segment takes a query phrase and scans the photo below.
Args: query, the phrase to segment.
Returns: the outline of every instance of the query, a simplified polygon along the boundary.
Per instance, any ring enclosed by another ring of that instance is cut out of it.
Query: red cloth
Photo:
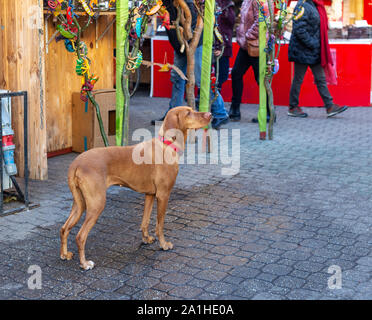
[[[321,50],[321,64],[325,72],[327,82],[330,84],[337,84],[336,74],[333,65],[333,60],[331,55],[329,42],[328,39],[328,19],[326,11],[324,5],[323,0],[312,0],[317,8],[320,18],[320,28]]]

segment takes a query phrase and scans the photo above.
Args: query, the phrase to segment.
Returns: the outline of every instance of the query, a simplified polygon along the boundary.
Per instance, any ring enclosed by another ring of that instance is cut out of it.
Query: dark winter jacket
[[[216,2],[221,9],[222,13],[219,15],[217,20],[218,24],[218,29],[222,36],[224,41],[224,51],[223,56],[232,57],[232,44],[233,30],[235,22],[235,18],[234,3],[232,0],[217,0]]]
[[[303,3],[304,13],[293,20],[293,28],[289,46],[288,56],[290,61],[311,65],[320,63],[320,18],[316,7],[312,0],[306,0]],[[294,11],[296,11],[303,1],[299,1]]]
[[[181,46],[178,40],[176,30],[174,29],[169,29],[171,30],[166,30],[170,43],[175,51],[179,54],[181,54],[180,52]],[[172,0],[163,0],[163,4],[166,8],[170,15],[170,21],[171,23],[177,19],[177,10],[174,5]],[[193,3],[193,0],[188,0],[184,1],[186,2],[190,9],[192,17],[192,20],[191,27],[193,31],[195,27],[197,20],[197,11]],[[198,45],[199,47],[202,43],[202,36],[201,38]],[[185,54],[185,52],[182,53]]]

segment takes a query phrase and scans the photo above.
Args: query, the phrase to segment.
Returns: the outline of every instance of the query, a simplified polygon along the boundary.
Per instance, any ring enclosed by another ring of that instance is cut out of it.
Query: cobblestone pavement
[[[74,238],[81,222],[72,231],[69,238],[69,248],[75,255],[72,261],[61,261],[59,257],[59,230],[69,214],[72,198],[66,183],[67,168],[76,155],[74,153],[49,159],[49,181],[31,181],[31,200],[40,204],[40,208],[0,218],[0,299],[372,299],[372,293],[372,175],[371,170],[372,160],[372,114],[370,108],[352,108],[338,116],[327,120],[324,109],[308,108],[309,119],[287,118],[286,108],[277,108],[278,117],[274,130],[274,141],[262,141],[258,140],[258,125],[250,122],[257,110],[257,106],[243,105],[242,122],[227,124],[228,129],[240,129],[240,171],[232,176],[221,175],[222,162],[216,165],[182,165],[170,200],[165,223],[166,238],[174,243],[174,249],[166,252],[160,250],[157,242],[150,245],[141,244],[140,226],[144,196],[128,189],[116,187],[109,188],[106,208],[88,237],[86,255],[96,263],[96,267],[88,272],[80,270]],[[131,128],[149,127],[149,120],[160,116],[167,107],[168,99],[151,99],[139,93],[131,102]],[[42,290],[29,290],[27,284],[30,275],[27,268],[32,265],[39,265],[42,271]],[[341,267],[342,289],[329,289],[328,282],[331,275],[327,269],[333,265]],[[155,216],[153,212],[150,231],[154,232]]]

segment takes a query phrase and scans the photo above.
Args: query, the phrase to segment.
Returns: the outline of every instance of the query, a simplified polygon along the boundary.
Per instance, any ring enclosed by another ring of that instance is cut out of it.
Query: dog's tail
[[[78,166],[72,164],[69,169],[68,174],[68,184],[71,192],[73,196],[74,202],[77,208],[76,213],[79,217],[78,218],[79,220],[86,207],[85,200],[83,195],[79,187],[79,184],[78,179],[76,175],[77,169],[78,171]]]

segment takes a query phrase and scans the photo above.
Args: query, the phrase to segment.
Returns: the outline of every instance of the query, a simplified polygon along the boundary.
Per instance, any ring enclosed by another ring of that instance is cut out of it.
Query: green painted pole
[[[125,51],[125,47],[127,35],[125,28],[128,18],[128,0],[116,0],[116,9],[117,13],[116,18],[116,145],[122,145],[123,127],[123,122],[129,120],[124,118],[126,100],[122,88],[122,74],[123,68],[126,62]],[[124,122],[124,126],[126,125]]]
[[[214,12],[215,8],[215,0],[206,0],[205,3],[204,21],[203,36],[203,43],[202,64],[201,79],[200,98],[199,111],[204,112],[209,111],[210,102],[211,72],[212,49],[213,43]]]
[[[266,66],[266,53],[264,50],[266,46],[266,30],[267,28],[261,11],[260,9],[259,18],[259,105],[258,118],[260,134],[260,139],[265,141],[266,137],[266,116],[267,118],[266,101],[267,97],[264,80],[265,80]],[[261,4],[263,5],[263,1],[267,0],[261,0]]]

